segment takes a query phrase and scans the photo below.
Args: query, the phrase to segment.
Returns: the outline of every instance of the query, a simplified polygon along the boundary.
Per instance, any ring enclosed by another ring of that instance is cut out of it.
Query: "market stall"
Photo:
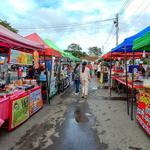
[[[42,69],[43,70],[41,70],[43,74],[41,76],[40,81],[42,85],[43,93],[44,96],[47,95],[46,99],[50,104],[50,98],[56,94],[58,89],[57,88],[57,78],[58,70],[57,70],[59,59],[61,56],[60,52],[59,52],[51,46],[47,45],[45,41],[43,41],[41,37],[38,34],[34,33],[27,36],[25,37],[28,39],[36,42],[40,44],[44,45],[44,52],[42,53],[40,53],[40,62]],[[43,71],[44,69],[46,73],[45,77],[44,79],[44,75]]]
[[[127,53],[132,52],[133,41],[138,38],[142,36],[149,31],[150,31],[150,27],[148,27],[146,28],[140,32],[132,36],[127,38],[120,44],[111,50],[111,53],[121,52],[125,53],[125,71],[126,85],[128,85],[128,79],[127,64]],[[135,91],[133,87],[135,83],[133,82],[132,83],[132,89],[131,87],[132,93],[131,108],[131,120],[133,120],[133,104],[135,97]],[[127,88],[127,111],[129,115],[129,105],[128,90],[128,86],[126,86]],[[133,81],[134,81],[133,77],[134,78],[132,75],[132,82]],[[132,73],[133,71],[134,69],[132,69]],[[110,75],[111,77],[111,73],[110,71]],[[133,61],[134,63],[134,58]],[[134,68],[134,64],[133,67]],[[141,83],[142,85],[142,82]]]
[[[43,102],[41,96],[41,87],[37,85],[37,83],[35,79],[34,78],[33,66],[33,53],[37,50],[42,50],[43,46],[36,43],[28,40],[19,35],[14,33],[2,26],[0,26],[0,61],[1,59],[0,68],[0,128],[4,123],[5,121],[9,121],[9,127],[8,125],[9,130],[12,130],[25,121],[36,112],[43,107]]]
[[[62,56],[58,65],[59,65],[59,69],[57,70],[59,70],[58,79],[58,90],[59,92],[63,92],[65,89],[69,87],[72,81],[73,71],[72,66],[72,62],[76,62],[80,61],[80,59],[73,56],[72,54],[65,52],[56,46],[51,40],[47,39],[46,38],[45,42],[47,45],[60,52]]]
[[[148,61],[147,72],[146,76],[144,80],[144,85],[143,83],[144,88],[141,90],[140,90],[138,98],[138,102],[137,109],[136,118],[141,126],[142,126],[149,136],[150,136],[150,62]],[[150,32],[147,32],[145,35],[135,40],[134,39],[133,47],[134,53],[139,50],[141,50],[145,51],[150,52]],[[149,60],[150,56],[149,58],[150,55],[148,55],[148,60]]]

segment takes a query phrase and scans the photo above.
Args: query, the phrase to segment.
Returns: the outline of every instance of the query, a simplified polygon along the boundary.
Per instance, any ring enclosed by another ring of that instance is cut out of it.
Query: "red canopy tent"
[[[0,46],[8,48],[22,49],[23,51],[23,47],[25,49],[33,50],[37,49],[35,50],[42,50],[43,48],[43,44],[40,43],[40,44],[37,43],[29,40],[23,37],[22,36],[11,31],[1,25],[0,26]]]
[[[105,60],[110,60],[112,56],[112,59],[114,59],[118,57],[122,57],[121,56],[122,53],[112,53],[111,55],[111,52],[109,52],[105,54],[101,57]]]
[[[45,43],[38,34],[34,33],[31,34],[25,37],[27,39],[38,43],[44,45],[44,51],[46,56],[50,56],[61,57],[61,56],[60,52],[57,51],[52,48],[51,48],[46,44]],[[44,55],[44,53],[40,53],[40,55]]]
[[[120,52],[115,52],[113,53],[109,52],[105,54],[101,57],[105,60],[110,60],[112,56],[112,59],[118,59],[116,58],[125,59],[125,58],[127,54],[127,59],[128,59],[132,58],[132,54],[133,56],[132,52],[129,52],[125,54],[126,53]],[[134,54],[136,59],[138,59],[142,57],[143,53],[141,52],[137,52]]]

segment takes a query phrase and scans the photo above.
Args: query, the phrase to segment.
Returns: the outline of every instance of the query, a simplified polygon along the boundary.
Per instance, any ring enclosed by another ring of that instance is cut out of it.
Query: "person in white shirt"
[[[99,62],[97,66],[97,79],[99,83],[101,71],[101,62]]]
[[[83,62],[82,67],[80,74],[81,85],[82,89],[82,98],[87,98],[88,94],[88,86],[90,78],[90,71],[88,67],[86,65],[88,64],[85,62]]]

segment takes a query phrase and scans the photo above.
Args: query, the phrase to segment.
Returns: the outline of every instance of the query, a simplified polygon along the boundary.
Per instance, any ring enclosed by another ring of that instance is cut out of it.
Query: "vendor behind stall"
[[[143,76],[145,76],[145,70],[142,64],[142,63],[141,61],[138,67],[138,72]]]
[[[31,65],[28,69],[27,74],[27,78],[32,79],[34,79],[34,69]]]
[[[148,66],[145,74],[146,79],[149,79],[150,77],[150,66]]]

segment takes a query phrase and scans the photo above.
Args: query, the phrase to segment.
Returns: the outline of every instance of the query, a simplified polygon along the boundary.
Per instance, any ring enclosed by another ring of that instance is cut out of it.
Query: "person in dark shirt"
[[[79,95],[80,83],[80,63],[77,63],[74,69],[74,75],[75,89],[75,95]]]
[[[139,72],[144,76],[145,76],[145,70],[142,64],[143,63],[140,63],[138,69]]]
[[[33,79],[34,77],[34,70],[32,66],[31,65],[28,69],[28,78]]]

